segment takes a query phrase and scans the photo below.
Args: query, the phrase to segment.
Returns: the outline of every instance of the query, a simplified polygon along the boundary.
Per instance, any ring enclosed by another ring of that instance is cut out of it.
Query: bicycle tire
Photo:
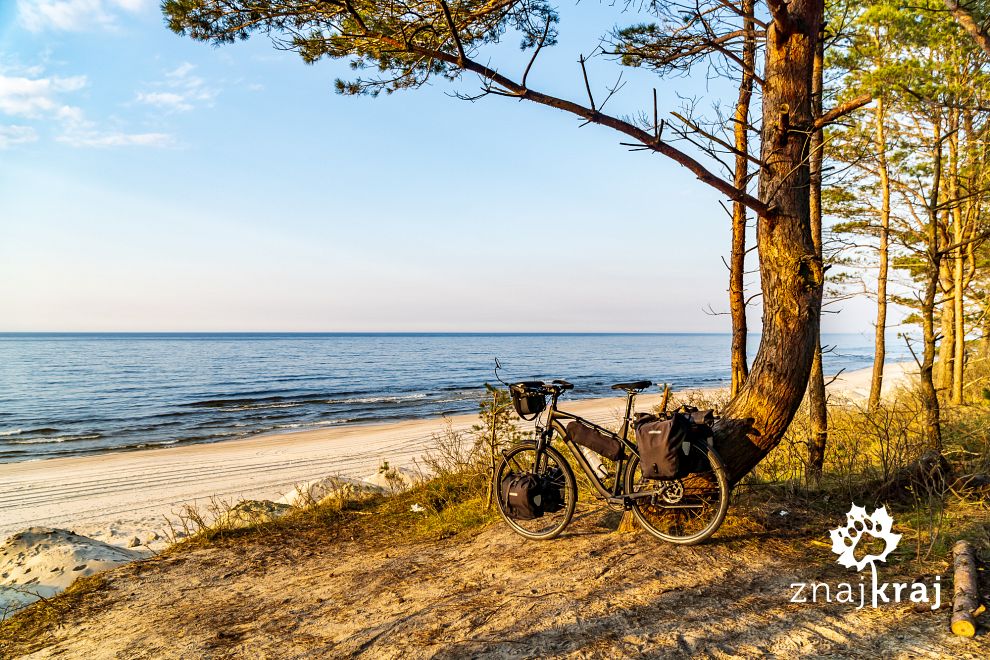
[[[512,469],[510,464],[529,466],[529,461],[520,461],[518,457],[527,452],[531,452],[535,463],[536,442],[526,441],[515,445],[504,451],[502,458],[495,472],[493,487],[500,515],[513,531],[530,540],[550,540],[560,535],[571,521],[576,506],[577,496],[577,488],[574,473],[568,462],[559,451],[547,445],[543,451],[562,470],[564,482],[565,507],[559,512],[548,515],[558,516],[552,525],[545,530],[535,531],[527,528],[518,521],[507,515],[501,498],[499,485],[507,470]]]
[[[719,500],[713,516],[706,526],[696,532],[682,536],[668,533],[661,529],[650,519],[653,514],[647,510],[648,508],[665,510],[668,516],[676,517],[681,510],[653,503],[643,504],[643,499],[633,499],[632,509],[634,516],[643,528],[656,538],[676,545],[695,545],[708,539],[719,529],[726,516],[731,491],[728,482],[728,477],[723,463],[716,451],[705,442],[692,441],[691,451],[702,451],[709,462],[711,469],[702,474],[712,473],[717,488]],[[635,472],[639,465],[639,457],[634,455],[627,465],[624,478],[625,493],[637,493],[637,487],[650,486],[656,487],[658,482],[646,482],[636,483]],[[702,479],[696,475],[688,475],[688,478]]]

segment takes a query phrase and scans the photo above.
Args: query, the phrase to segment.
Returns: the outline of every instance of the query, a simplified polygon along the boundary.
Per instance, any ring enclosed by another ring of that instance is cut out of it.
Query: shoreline
[[[393,467],[415,469],[417,461],[431,445],[433,436],[449,427],[462,433],[478,422],[477,412],[453,416],[267,433],[217,442],[0,464],[0,499],[5,505],[0,513],[0,541],[31,526],[61,527],[112,545],[127,545],[135,536],[145,541],[156,534],[161,537],[148,545],[154,549],[164,544],[165,516],[178,512],[184,505],[205,506],[216,500],[232,505],[242,499],[277,500],[299,484],[333,476],[365,481],[376,474],[383,460]],[[562,400],[562,407],[603,425],[621,421],[625,397],[617,397]],[[840,375],[829,387],[832,393],[854,399],[866,397],[872,369],[866,368]],[[889,391],[907,379],[912,363],[887,364],[884,391]],[[637,410],[644,410],[658,404],[663,394],[655,391],[637,396]],[[674,393],[717,392],[725,388],[698,388]]]

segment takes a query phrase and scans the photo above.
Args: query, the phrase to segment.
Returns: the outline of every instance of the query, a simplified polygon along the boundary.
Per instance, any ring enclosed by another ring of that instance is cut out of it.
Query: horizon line
[[[400,330],[388,331],[361,330],[335,331],[256,330],[124,330],[107,330],[87,331],[65,330],[0,330],[0,336],[23,335],[310,335],[314,336],[325,335],[355,336],[360,335],[463,335],[467,336],[518,335],[572,335],[576,336],[587,335],[688,335],[711,336],[731,336],[732,332],[690,331],[559,331],[547,330],[525,331],[452,331],[446,330],[404,331]],[[856,331],[828,332],[821,334],[862,334]],[[762,332],[749,331],[748,336],[761,336]]]

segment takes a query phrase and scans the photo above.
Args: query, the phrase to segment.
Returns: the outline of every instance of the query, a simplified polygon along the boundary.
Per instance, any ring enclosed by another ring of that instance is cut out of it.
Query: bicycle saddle
[[[618,383],[611,386],[611,389],[616,390],[622,390],[627,392],[641,391],[647,389],[652,385],[651,381],[643,380],[644,381],[639,381],[624,383]]]

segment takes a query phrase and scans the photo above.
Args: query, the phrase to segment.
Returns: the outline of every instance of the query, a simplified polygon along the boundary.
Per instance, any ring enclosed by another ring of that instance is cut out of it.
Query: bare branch
[[[458,54],[459,62],[458,62],[462,67],[467,58],[459,34],[455,25],[449,8],[445,0],[440,0],[440,4],[445,18],[455,43]]]
[[[586,90],[589,98],[589,102],[592,112],[597,112],[589,82],[585,64],[585,59],[582,53],[579,59],[579,61],[582,71]]]
[[[547,19],[542,37],[538,43],[530,60],[526,67],[521,80],[521,84],[524,88],[527,83],[527,79],[530,71],[545,43],[551,27],[551,21]]]
[[[865,94],[852,99],[833,108],[815,120],[812,127],[813,131],[820,130],[840,118],[872,102],[874,98],[869,94]]]

